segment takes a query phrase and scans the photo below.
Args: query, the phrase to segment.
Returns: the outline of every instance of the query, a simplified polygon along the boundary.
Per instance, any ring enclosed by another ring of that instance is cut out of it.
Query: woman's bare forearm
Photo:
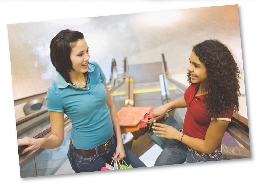
[[[172,109],[181,108],[185,108],[186,107],[186,103],[183,95],[182,97],[178,99],[173,101],[166,104],[165,105],[167,110]]]

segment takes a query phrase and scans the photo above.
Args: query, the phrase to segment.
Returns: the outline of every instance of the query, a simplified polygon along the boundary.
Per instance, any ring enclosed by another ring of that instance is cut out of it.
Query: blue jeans
[[[112,140],[112,144],[110,148],[109,149],[92,156],[82,156],[74,152],[74,151],[71,145],[69,145],[69,149],[67,155],[71,165],[72,169],[77,173],[83,172],[87,172],[100,171],[102,167],[104,167],[106,163],[111,164],[112,160],[112,158],[111,158],[115,152],[117,143],[115,135],[113,135]],[[132,164],[133,168],[143,167],[146,167],[146,165],[133,153],[124,145],[125,152],[126,156],[124,160],[128,165]]]
[[[156,160],[154,166],[161,166],[168,165],[181,164],[185,162],[188,163],[204,162],[209,161],[218,161],[222,159],[222,155],[221,150],[220,148],[216,149],[213,153],[209,154],[205,154],[201,152],[193,150],[186,145],[181,142],[177,140],[171,140],[170,142],[163,150]]]

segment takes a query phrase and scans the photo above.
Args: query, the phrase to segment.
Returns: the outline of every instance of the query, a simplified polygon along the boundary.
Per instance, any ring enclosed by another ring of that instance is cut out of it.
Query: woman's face
[[[196,83],[203,82],[207,79],[207,75],[205,65],[201,62],[196,54],[192,51],[192,52],[190,56],[189,61],[190,63],[188,68],[187,68],[190,75],[190,79],[191,83]]]
[[[90,56],[89,53],[89,48],[85,40],[86,39],[79,39],[77,42],[73,43],[72,49],[71,50],[70,57],[72,64],[72,68],[73,68],[75,72],[80,73],[84,73],[88,71],[88,64]]]

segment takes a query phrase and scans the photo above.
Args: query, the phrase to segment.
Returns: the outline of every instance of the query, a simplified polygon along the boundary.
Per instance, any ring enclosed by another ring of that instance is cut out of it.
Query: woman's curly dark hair
[[[217,118],[218,116],[226,113],[230,109],[234,109],[234,112],[238,112],[239,108],[239,100],[238,98],[240,94],[240,83],[239,85],[240,71],[238,65],[228,47],[219,41],[217,40],[206,40],[196,45],[192,49],[199,59],[205,66],[207,74],[207,79],[205,85],[207,91],[207,95],[205,95],[204,103],[206,104],[208,113],[211,117]],[[187,80],[191,83],[190,79]]]

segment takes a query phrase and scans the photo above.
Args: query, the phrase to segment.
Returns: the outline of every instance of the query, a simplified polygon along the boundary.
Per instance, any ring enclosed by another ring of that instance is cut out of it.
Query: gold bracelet
[[[183,132],[180,142],[181,140],[181,143],[184,135],[184,134]]]

